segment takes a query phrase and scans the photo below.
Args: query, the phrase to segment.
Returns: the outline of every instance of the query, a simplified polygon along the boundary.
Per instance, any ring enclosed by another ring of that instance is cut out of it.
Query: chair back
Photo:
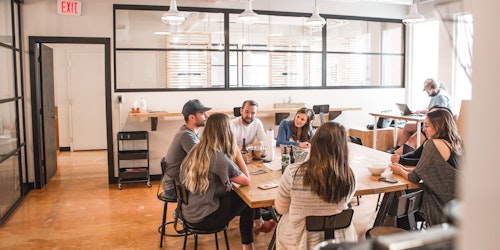
[[[423,190],[418,191],[402,195],[398,198],[398,202],[397,209],[395,216],[399,218],[402,217],[412,214],[418,211],[420,207],[422,198]]]
[[[166,159],[166,157],[163,157],[160,164],[161,164],[162,176],[165,174],[167,166]]]
[[[306,216],[306,227],[307,231],[324,231],[325,236],[325,240],[332,239],[334,238],[334,230],[346,228],[350,226],[352,219],[354,211],[352,208],[347,208],[349,209],[344,210],[340,213],[335,215],[323,216]]]
[[[290,116],[290,112],[279,112],[275,113],[275,125],[280,125],[281,121],[288,118]]]
[[[241,116],[241,112],[240,111],[241,107],[234,107],[233,109],[233,113],[234,117],[238,117]]]
[[[350,135],[349,134],[349,138],[350,142],[360,145],[363,145],[361,138]]]
[[[178,199],[179,203],[178,205],[179,209],[182,201],[182,204],[188,205],[188,192],[186,188],[178,181],[176,180],[175,182],[176,192]]]

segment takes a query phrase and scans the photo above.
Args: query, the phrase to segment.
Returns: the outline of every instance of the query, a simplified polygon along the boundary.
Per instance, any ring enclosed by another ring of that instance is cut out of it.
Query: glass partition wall
[[[26,163],[23,92],[21,72],[22,72],[22,65],[21,56],[22,48],[20,40],[20,21],[19,17],[20,11],[20,1],[8,0],[6,1],[0,1],[0,66],[0,107],[0,225],[6,220],[26,193],[24,188],[28,182]]]
[[[403,87],[404,69],[404,27],[400,20],[365,19],[322,15],[328,20],[324,27],[310,27],[304,24],[310,14],[304,13],[259,12],[259,20],[248,22],[238,21],[238,13],[233,10],[221,9],[179,8],[186,18],[183,22],[165,23],[160,18],[169,8],[156,6],[114,5],[115,73],[115,91],[154,91],[177,90],[229,89],[318,88],[381,87]]]

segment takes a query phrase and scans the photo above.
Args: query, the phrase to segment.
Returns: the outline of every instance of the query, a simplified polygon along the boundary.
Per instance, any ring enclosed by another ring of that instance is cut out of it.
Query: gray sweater
[[[422,156],[415,169],[409,173],[408,178],[411,182],[417,183],[423,180],[424,189],[422,204],[419,211],[425,219],[427,226],[430,226],[446,222],[446,216],[444,215],[443,208],[448,202],[456,197],[456,181],[459,171],[448,163],[447,160],[442,157],[432,139],[425,142]],[[452,153],[452,157],[457,157]]]

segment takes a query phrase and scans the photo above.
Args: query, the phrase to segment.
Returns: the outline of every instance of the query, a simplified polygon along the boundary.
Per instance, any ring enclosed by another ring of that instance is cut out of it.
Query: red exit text
[[[81,2],[79,1],[75,1],[59,0],[57,8],[58,8],[58,14],[69,15],[81,15]]]

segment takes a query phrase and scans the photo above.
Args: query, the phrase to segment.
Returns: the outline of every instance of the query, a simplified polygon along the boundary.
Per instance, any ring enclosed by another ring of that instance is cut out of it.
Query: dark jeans
[[[247,206],[245,202],[233,191],[231,191],[226,195],[220,198],[220,204],[218,210],[208,216],[202,221],[198,223],[188,223],[191,225],[199,229],[211,229],[224,226],[228,224],[232,219],[239,215],[240,217],[240,232],[242,244],[248,244],[253,243],[253,232],[254,210]]]

